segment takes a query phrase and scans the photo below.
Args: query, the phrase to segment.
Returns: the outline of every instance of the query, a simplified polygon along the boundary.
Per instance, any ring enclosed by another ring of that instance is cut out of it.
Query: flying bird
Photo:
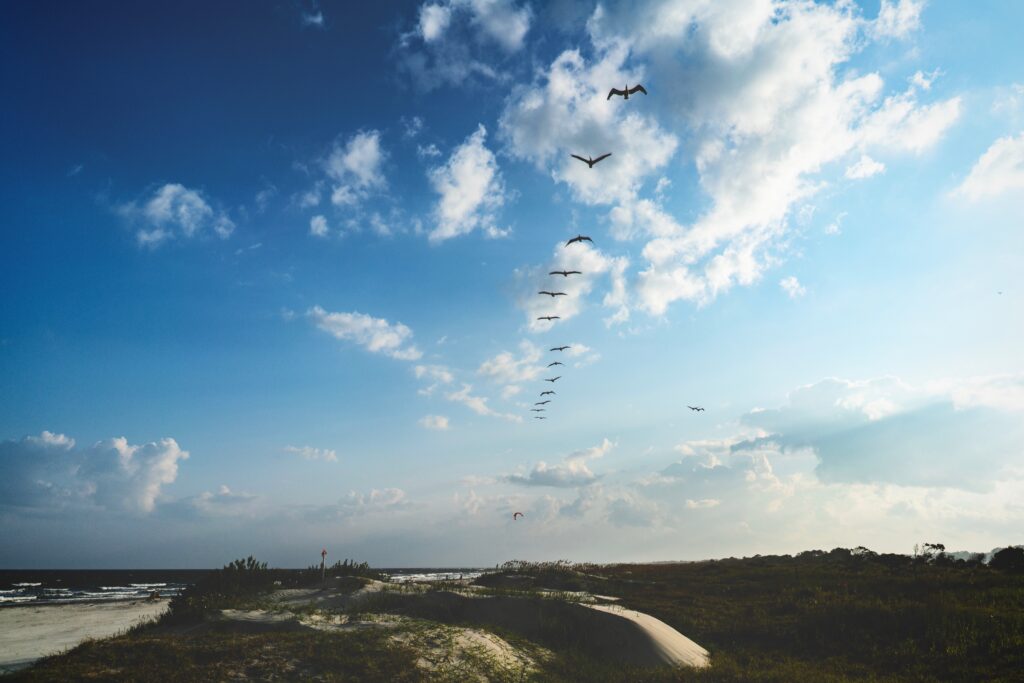
[[[567,345],[564,346],[556,347],[551,348],[550,351],[563,351],[571,347]]]
[[[557,361],[550,363],[546,366],[549,367],[551,367],[557,365],[564,365],[564,363]]]
[[[646,95],[648,94],[645,88],[639,84],[630,89],[627,83],[625,90],[620,90],[613,88],[610,91],[606,100],[610,100],[611,97],[615,95],[621,96],[628,100],[630,95],[640,92]]]
[[[699,407],[691,406],[686,406],[692,411],[699,411],[701,412],[705,410],[703,407]]]
[[[557,376],[553,378],[545,378],[544,382],[545,381],[551,382],[553,383],[557,381],[562,376]]]
[[[568,246],[573,243],[578,242],[583,243],[581,242],[588,241],[592,243],[594,242],[590,237],[581,235],[577,235],[577,236],[567,241],[566,246]]]
[[[518,511],[513,513],[513,518],[515,522],[519,517],[523,517],[525,513],[519,512]]]
[[[589,168],[593,168],[593,166],[607,157],[611,156],[611,153],[606,153],[594,159],[589,157],[587,159],[575,154],[571,154],[572,157],[584,162],[587,163]]]
[[[544,320],[551,321],[556,319],[560,319],[560,316],[541,316],[536,319],[539,320]]]
[[[544,290],[545,291],[539,291],[538,294],[547,295],[551,296],[552,298],[560,296],[568,295],[564,292],[552,292]]]
[[[546,400],[542,401],[536,402],[535,403],[534,405],[543,405],[547,404],[551,402],[550,400]]]
[[[548,395],[556,395],[556,391],[552,391],[548,390],[550,391],[545,391],[540,394],[541,396]]]
[[[564,270],[560,271],[553,271],[549,272],[549,275],[561,275],[567,277],[572,274],[582,274],[582,271],[572,270],[570,271]]]
[[[534,416],[534,419],[541,419],[539,420],[547,419],[546,417],[542,416]]]
[[[533,409],[529,409],[533,412],[545,412],[546,410],[547,409],[539,408],[535,408]]]

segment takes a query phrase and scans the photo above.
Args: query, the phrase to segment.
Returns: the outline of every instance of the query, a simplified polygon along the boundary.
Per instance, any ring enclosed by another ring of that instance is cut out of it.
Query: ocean
[[[0,570],[0,607],[54,604],[92,603],[146,599],[156,592],[163,598],[173,597],[211,571],[203,570]],[[386,568],[380,570],[390,581],[398,583],[467,579],[474,579],[482,573],[481,568]]]

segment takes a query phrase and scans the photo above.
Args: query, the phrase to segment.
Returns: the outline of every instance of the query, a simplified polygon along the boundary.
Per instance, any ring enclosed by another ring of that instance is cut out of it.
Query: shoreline
[[[166,611],[170,599],[150,600],[117,600],[56,604],[14,604],[5,606],[13,609],[0,609],[0,673],[7,673],[27,667],[40,658],[70,649],[88,639],[106,638],[158,617]]]

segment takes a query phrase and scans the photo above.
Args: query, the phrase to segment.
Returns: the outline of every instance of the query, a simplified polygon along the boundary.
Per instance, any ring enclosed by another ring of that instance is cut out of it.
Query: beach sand
[[[147,601],[7,607],[0,610],[0,673],[25,667],[38,658],[70,648],[89,638],[104,638],[159,616],[167,609],[168,600]]]

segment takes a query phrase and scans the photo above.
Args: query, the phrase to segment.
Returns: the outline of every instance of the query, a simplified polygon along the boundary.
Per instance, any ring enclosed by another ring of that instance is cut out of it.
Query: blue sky
[[[212,566],[252,552],[280,566],[312,563],[321,548],[381,565],[488,564],[512,558],[597,560],[690,559],[850,545],[905,552],[922,540],[978,550],[1017,541],[1024,518],[1024,306],[1024,66],[1014,30],[1024,19],[1019,3],[644,0],[640,3],[429,0],[398,5],[285,2],[230,6],[25,5],[6,7],[0,29],[2,86],[0,185],[0,566]],[[566,362],[542,422],[531,411],[552,360]],[[639,82],[650,94],[607,101],[607,89]],[[613,154],[591,170],[567,155]],[[553,302],[535,292],[555,285],[570,294]],[[555,268],[581,269],[584,275],[553,281]],[[594,244],[564,246],[578,232]]]

